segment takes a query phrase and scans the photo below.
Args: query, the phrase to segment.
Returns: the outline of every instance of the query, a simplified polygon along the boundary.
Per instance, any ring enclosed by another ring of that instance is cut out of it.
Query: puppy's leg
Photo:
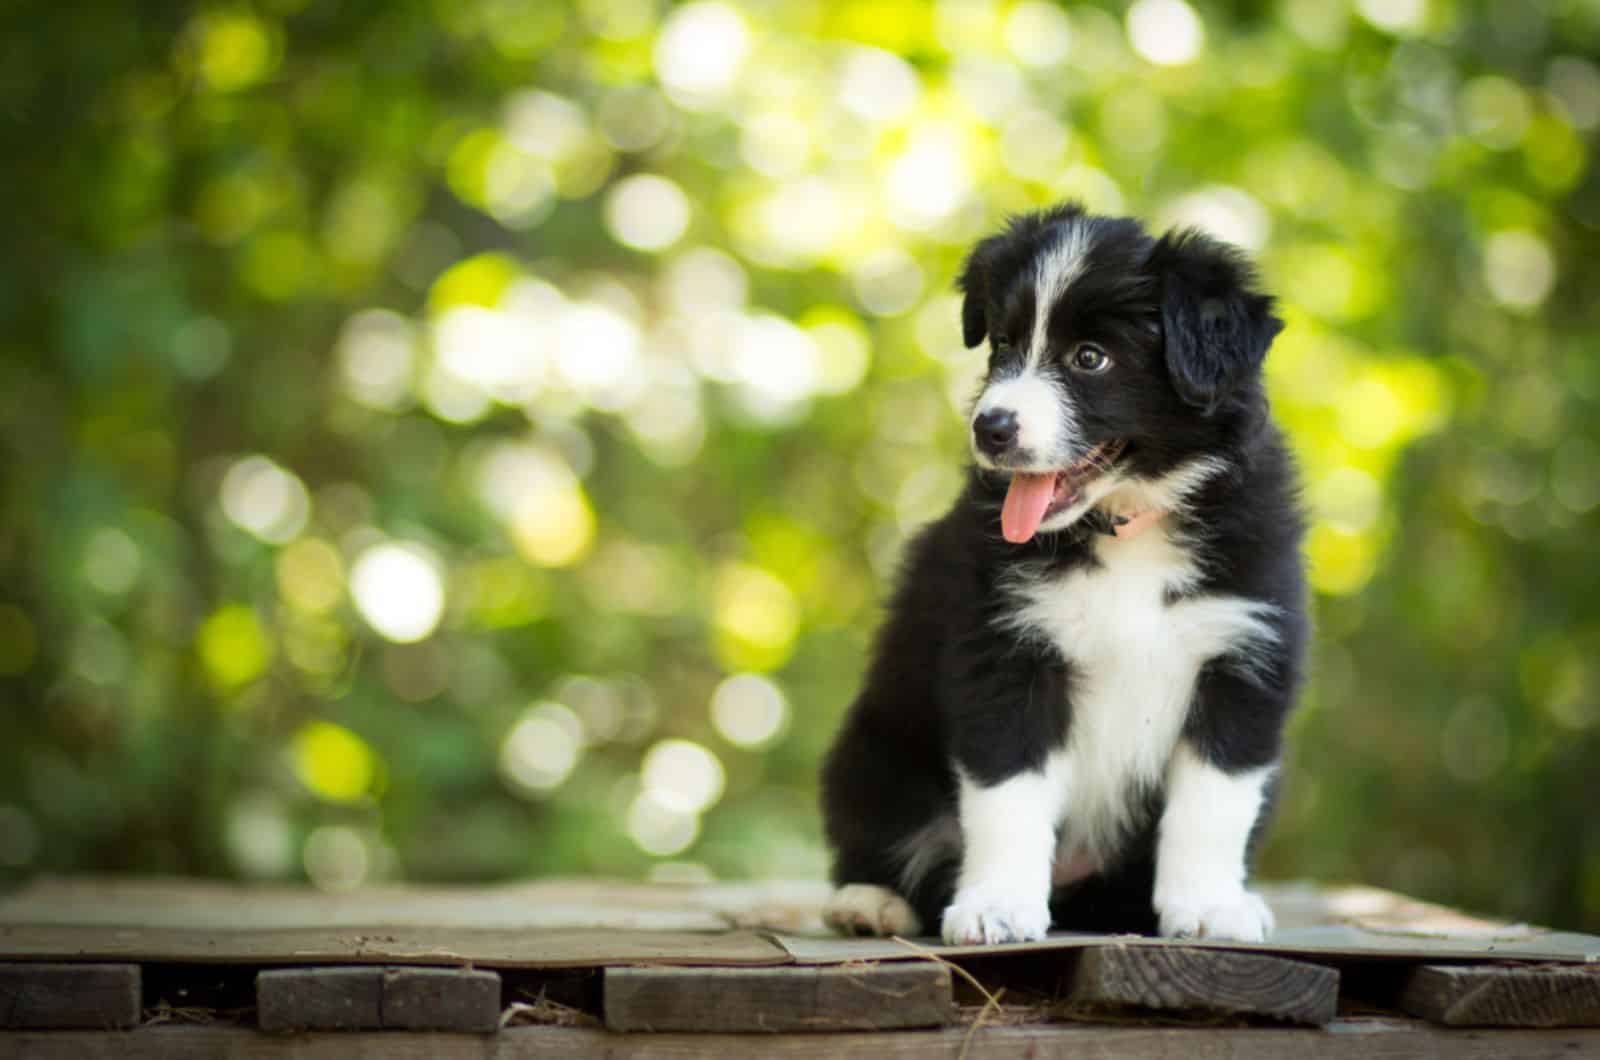
[[[964,848],[956,895],[943,917],[942,936],[950,944],[999,943],[1042,939],[1050,927],[1049,899],[1060,786],[1043,771],[1028,770],[988,786],[962,776],[958,801]]]
[[[973,639],[990,647],[981,651],[966,643],[947,669],[944,710],[957,781],[957,805],[963,849],[953,899],[942,916],[942,937],[951,944],[997,943],[1043,939],[1050,926],[1049,905],[1056,833],[1067,789],[1064,758],[1050,756],[1047,749],[1060,746],[1067,731],[1068,692],[1066,668],[1057,654],[1032,644],[1002,643],[991,637]]]
[[[823,918],[828,926],[843,935],[888,936],[894,935],[915,936],[923,933],[920,919],[907,901],[890,889],[872,884],[848,883],[836,889],[824,907]]]
[[[824,765],[822,807],[825,830],[833,853],[832,880],[838,887],[823,909],[824,920],[837,931],[850,935],[918,935],[933,925],[949,899],[951,877],[961,838],[955,824],[956,797],[938,746],[929,734],[906,734],[895,717],[917,709],[871,689],[852,708]]]
[[[1174,751],[1167,773],[1166,804],[1160,823],[1153,899],[1162,935],[1226,939],[1261,942],[1274,929],[1273,916],[1263,900],[1245,889],[1248,846],[1262,812],[1272,765],[1229,772],[1210,762],[1185,738]]]

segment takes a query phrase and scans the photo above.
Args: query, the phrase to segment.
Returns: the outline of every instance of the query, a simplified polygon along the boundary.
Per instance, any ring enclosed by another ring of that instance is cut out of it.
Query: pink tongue
[[[1038,474],[1017,473],[1013,475],[1003,506],[1001,519],[1003,535],[1008,542],[1021,544],[1028,541],[1034,536],[1054,495],[1057,473],[1049,472]]]

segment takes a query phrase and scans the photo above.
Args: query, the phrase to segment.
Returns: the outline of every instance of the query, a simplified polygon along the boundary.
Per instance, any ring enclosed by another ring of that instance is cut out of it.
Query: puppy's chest
[[[1126,541],[1108,538],[1096,547],[1099,563],[1060,575],[1021,580],[1013,589],[1018,605],[1013,621],[1020,635],[1048,641],[1071,666],[1074,715],[1110,694],[1169,686],[1210,647],[1202,624],[1196,624],[1193,604],[1201,601],[1183,596],[1197,581],[1198,568],[1192,555],[1159,532]]]
[[[1018,584],[1018,633],[1050,642],[1069,665],[1068,730],[1060,744],[1050,749],[1047,768],[1062,799],[1061,812],[1077,847],[1105,852],[1127,820],[1131,792],[1158,787],[1190,707],[1196,677],[1204,662],[1237,646],[1259,623],[1252,602],[1214,595],[1183,596],[1195,587],[1199,574],[1195,556],[1158,529],[1130,540],[1106,539],[1096,545],[1099,565]]]

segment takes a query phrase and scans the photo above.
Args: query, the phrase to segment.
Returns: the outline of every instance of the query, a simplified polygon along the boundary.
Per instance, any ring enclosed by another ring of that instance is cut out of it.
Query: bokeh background
[[[566,872],[677,879],[822,875],[826,868],[814,803],[818,761],[858,678],[899,546],[956,491],[978,358],[961,347],[951,281],[965,247],[1010,212],[1063,199],[1212,230],[1256,254],[1290,321],[1269,362],[1270,389],[1304,466],[1319,636],[1267,874],[1377,883],[1505,915],[1600,929],[1600,587],[1594,550],[1600,471],[1596,269],[1600,254],[1600,3],[1442,0],[1053,3],[1042,0],[710,0],[405,0],[379,5],[297,0],[197,5],[79,2],[12,4],[0,45],[0,183],[11,213],[0,235],[0,873],[127,871],[309,880],[332,890],[384,879],[481,880]]]

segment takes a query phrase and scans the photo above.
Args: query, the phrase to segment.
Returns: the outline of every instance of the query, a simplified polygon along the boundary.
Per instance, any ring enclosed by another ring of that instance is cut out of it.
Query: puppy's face
[[[972,414],[972,449],[979,466],[1011,478],[1001,522],[1005,537],[1015,542],[1068,526],[1122,485],[1152,480],[1223,443],[1256,388],[1262,356],[1280,324],[1270,313],[1270,300],[1251,291],[1251,270],[1234,251],[1201,236],[1181,235],[1155,241],[1131,220],[1093,217],[1072,206],[1015,219],[1008,230],[977,245],[962,276],[964,336],[970,346],[989,339],[989,372]]]

